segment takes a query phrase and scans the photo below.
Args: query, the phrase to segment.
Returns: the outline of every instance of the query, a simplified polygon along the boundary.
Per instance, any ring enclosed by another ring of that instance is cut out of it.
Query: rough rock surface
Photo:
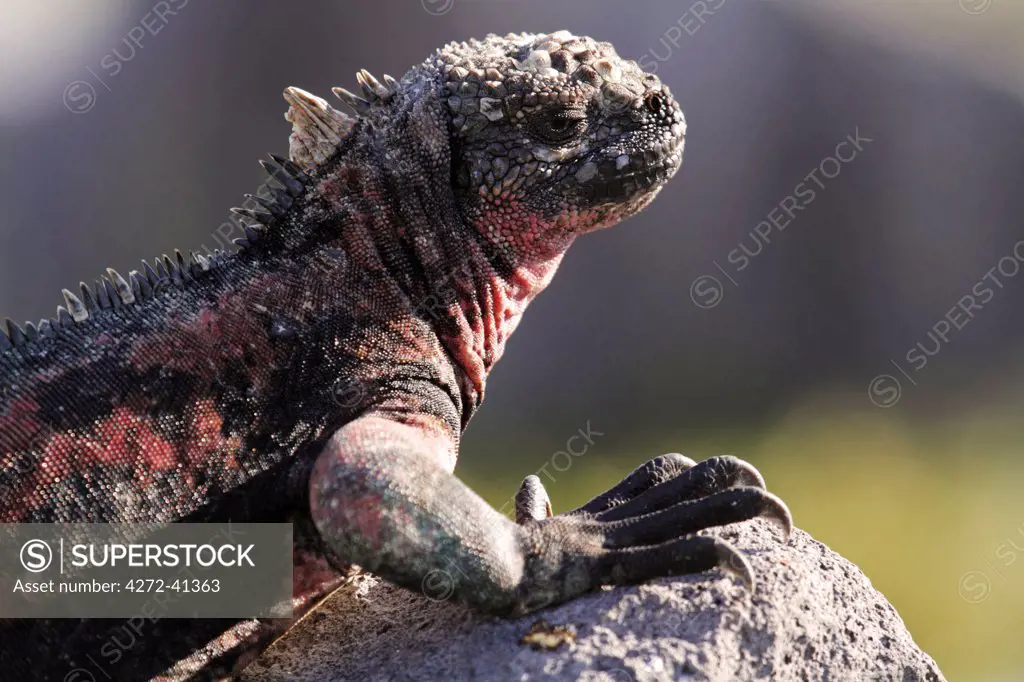
[[[758,520],[717,530],[717,534],[744,551],[759,580],[753,596],[734,578],[713,574],[661,580],[635,587],[606,590],[510,622],[477,616],[456,604],[432,601],[362,575],[340,590],[247,670],[244,682],[337,682],[352,680],[575,680],[619,682],[658,680],[859,680],[938,681],[944,679],[934,661],[917,647],[896,611],[857,567],[799,529],[784,546],[777,528]],[[577,641],[554,650],[535,650],[518,642],[539,617],[554,625],[573,624],[577,629]]]

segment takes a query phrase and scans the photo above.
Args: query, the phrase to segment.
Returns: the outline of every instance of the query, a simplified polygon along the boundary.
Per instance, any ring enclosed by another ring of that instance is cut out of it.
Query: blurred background
[[[357,68],[398,76],[446,42],[495,32],[568,30],[614,42],[619,52],[655,70],[682,103],[690,126],[682,171],[650,208],[627,224],[578,241],[552,286],[532,307],[489,382],[487,402],[467,434],[458,473],[498,507],[506,503],[523,475],[541,471],[558,511],[579,504],[655,454],[675,450],[698,459],[727,452],[755,463],[793,510],[797,524],[858,564],[898,609],[913,635],[953,681],[1024,679],[1024,344],[1024,4],[1008,0],[764,3],[735,0],[379,0],[375,3],[112,0],[4,2],[0,15],[0,145],[0,317],[35,319],[54,313],[60,288],[171,250],[217,247],[216,229],[262,178],[256,157],[288,149],[281,89],[292,84],[326,96],[332,84],[354,88]],[[592,440],[578,458],[558,454],[582,428]]]

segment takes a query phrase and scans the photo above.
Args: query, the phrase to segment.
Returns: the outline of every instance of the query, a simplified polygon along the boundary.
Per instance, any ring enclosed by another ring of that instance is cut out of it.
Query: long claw
[[[716,550],[718,558],[718,567],[733,575],[741,580],[749,591],[753,592],[755,588],[755,580],[753,570],[746,558],[737,550],[729,544],[723,541],[716,542]]]
[[[787,541],[792,533],[793,523],[792,515],[786,504],[779,498],[773,494],[768,492],[764,492],[764,507],[759,516],[773,523],[778,526],[783,535],[783,541]]]
[[[687,500],[654,512],[611,521],[601,519],[590,522],[590,526],[603,532],[605,547],[619,548],[663,542],[707,528],[741,522],[758,517],[763,517],[779,525],[785,534],[792,523],[788,509],[778,498],[761,489],[753,487],[732,488],[695,500]]]
[[[766,484],[763,477],[760,473],[754,466],[743,460],[737,459],[736,462],[737,475],[736,480],[738,485],[742,486],[757,487],[763,490],[767,489]]]

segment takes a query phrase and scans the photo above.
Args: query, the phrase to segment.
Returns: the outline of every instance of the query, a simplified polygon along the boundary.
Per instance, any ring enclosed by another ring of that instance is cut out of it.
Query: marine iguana
[[[729,456],[695,462],[675,453],[657,457],[581,508],[555,516],[539,479],[528,476],[516,498],[516,522],[497,512],[453,475],[461,434],[484,397],[485,380],[528,304],[548,283],[575,237],[619,223],[645,207],[679,168],[685,133],[684,115],[666,86],[605,43],[561,31],[545,35],[517,34],[448,44],[398,80],[358,73],[362,96],[336,88],[355,115],[341,113],[316,96],[289,87],[290,157],[263,162],[273,180],[236,212],[247,224],[237,252],[165,256],[124,277],[115,271],[66,298],[55,318],[0,331],[0,522],[117,522],[292,521],[295,525],[294,615],[299,618],[342,582],[351,563],[416,591],[442,571],[454,597],[483,612],[509,617],[570,599],[596,588],[723,567],[752,583],[749,565],[735,549],[699,530],[764,515],[790,528],[790,514],[751,465]],[[294,620],[158,620],[131,632],[121,620],[4,620],[0,626],[0,669],[17,679],[60,680],[81,669],[97,679],[218,679],[236,674]]]

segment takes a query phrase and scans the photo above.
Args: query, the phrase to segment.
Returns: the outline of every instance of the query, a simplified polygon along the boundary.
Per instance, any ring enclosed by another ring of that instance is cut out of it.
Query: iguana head
[[[610,44],[562,31],[546,35],[520,34],[448,46],[436,55],[445,88],[452,136],[454,185],[463,209],[480,230],[519,253],[537,241],[554,245],[564,238],[614,224],[643,208],[680,166],[686,122],[678,105],[656,76],[643,72],[635,62],[620,58]]]
[[[618,223],[643,208],[680,167],[686,122],[679,106],[656,76],[644,72],[635,62],[620,58],[609,44],[563,31],[549,34],[513,34],[447,45],[398,82],[386,76],[381,83],[366,71],[358,73],[363,98],[337,87],[334,92],[382,135],[391,139],[382,148],[401,149],[394,137],[418,147],[416,164],[425,164],[427,176],[445,176],[430,191],[450,191],[459,213],[498,250],[516,261],[542,260],[562,252],[576,235]],[[353,119],[330,108],[323,100],[290,87],[284,95],[292,105],[287,117],[294,125],[290,152],[294,161],[317,166],[329,158],[337,143],[353,130]]]

